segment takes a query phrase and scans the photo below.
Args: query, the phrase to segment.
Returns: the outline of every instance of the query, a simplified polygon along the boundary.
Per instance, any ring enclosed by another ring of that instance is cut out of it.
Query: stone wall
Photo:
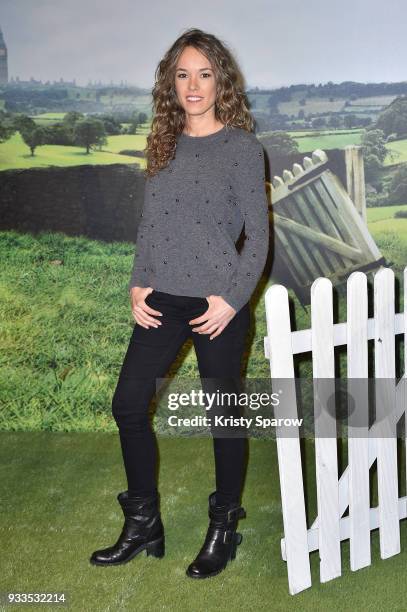
[[[142,172],[137,165],[115,164],[111,165],[87,165],[63,168],[57,167],[2,171],[0,185],[0,230],[13,229],[24,232],[36,233],[44,230],[59,231],[72,236],[83,235],[93,239],[109,241],[135,241],[138,224],[143,202],[145,180]]]

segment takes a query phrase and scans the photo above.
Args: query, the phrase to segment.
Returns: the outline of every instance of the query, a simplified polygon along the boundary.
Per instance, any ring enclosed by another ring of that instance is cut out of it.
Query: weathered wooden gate
[[[275,239],[275,247],[276,269],[284,269],[292,279],[278,277],[279,281],[292,287],[302,301],[307,303],[310,286],[315,279],[322,276],[330,279],[335,285],[344,281],[349,274],[356,270],[368,270],[383,265],[385,261],[348,193],[337,176],[327,168],[328,157],[324,151],[317,149],[312,153],[312,157],[303,157],[303,164],[295,163],[291,170],[284,170],[282,177],[274,176],[271,188],[271,194]],[[353,194],[358,181],[349,180],[349,185]]]
[[[379,527],[381,558],[387,558],[400,552],[400,534],[399,521],[407,516],[407,497],[398,498],[398,464],[396,427],[403,415],[407,426],[407,395],[406,391],[407,363],[407,266],[404,270],[404,312],[395,314],[394,271],[384,267],[374,275],[374,317],[368,318],[367,276],[361,272],[353,272],[347,280],[347,322],[333,324],[332,282],[326,278],[316,278],[311,289],[311,329],[291,332],[288,292],[283,285],[273,285],[265,293],[267,335],[264,339],[265,356],[269,359],[272,380],[294,379],[293,355],[312,351],[313,379],[334,379],[335,346],[347,345],[347,369],[348,385],[360,384],[368,380],[368,340],[374,340],[374,380],[385,381],[386,399],[381,393],[376,401],[376,421],[368,427],[369,404],[365,394],[356,394],[360,403],[355,407],[364,424],[354,428],[353,420],[348,420],[348,466],[338,480],[336,421],[331,418],[325,423],[321,434],[315,417],[315,461],[318,516],[308,529],[306,520],[303,473],[298,427],[289,436],[281,428],[276,431],[284,529],[284,537],[281,542],[283,559],[287,561],[289,590],[292,595],[311,586],[309,553],[318,549],[320,558],[320,580],[325,582],[341,575],[341,540],[350,539],[350,564],[353,571],[371,564],[370,531]],[[278,416],[298,418],[297,399],[294,384],[281,399]],[[404,345],[404,376],[396,383],[395,360],[395,336],[403,333]],[[378,507],[370,507],[369,487],[370,469],[376,461],[377,467]],[[321,414],[321,397],[314,397],[314,415]],[[385,398],[393,411],[382,414]],[[349,516],[343,516],[348,507]]]

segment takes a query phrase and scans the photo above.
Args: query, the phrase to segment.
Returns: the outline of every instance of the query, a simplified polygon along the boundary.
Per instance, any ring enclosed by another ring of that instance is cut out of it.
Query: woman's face
[[[210,62],[201,52],[191,46],[187,46],[181,54],[176,65],[175,78],[175,87],[179,102],[186,114],[195,116],[207,114],[209,116],[214,117],[215,113],[214,109],[216,97],[216,88],[215,75]]]

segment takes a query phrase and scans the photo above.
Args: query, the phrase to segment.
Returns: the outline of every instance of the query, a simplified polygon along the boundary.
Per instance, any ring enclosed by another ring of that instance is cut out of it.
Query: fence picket
[[[406,351],[407,343],[407,268],[405,268],[403,276],[404,290],[403,312],[404,318],[403,341],[404,339],[404,373],[401,379],[398,384],[401,385],[402,397],[402,407],[404,408],[405,442],[405,463],[406,485],[406,491],[407,489],[407,403],[406,380],[404,380],[407,376],[407,349]]]
[[[394,271],[388,268],[382,268],[375,274],[374,279],[375,361],[376,395],[376,420],[379,425],[379,434],[376,439],[377,451],[377,473],[378,483],[380,549],[382,559],[400,553],[400,538],[398,504],[397,455],[396,423],[394,414],[395,404],[395,358],[394,301]]]
[[[322,583],[341,575],[341,565],[338,478],[336,429],[335,415],[330,415],[328,409],[328,402],[335,394],[332,286],[331,280],[325,278],[318,278],[313,283],[311,289],[312,353],[313,360],[315,443],[317,490],[319,525],[320,577]],[[331,377],[332,385],[328,384]]]
[[[367,335],[368,309],[367,280],[366,275],[360,272],[354,272],[349,277],[347,283],[347,368],[349,401],[354,404],[349,406],[348,439],[349,501],[350,551],[350,564],[353,571],[369,565],[371,561],[370,540],[369,452],[369,445],[368,426],[369,422],[368,369],[368,344]]]
[[[276,435],[283,517],[289,587],[290,594],[295,594],[311,586],[311,578],[308,545],[300,446],[298,431],[294,437],[286,436],[277,429]],[[291,330],[287,288],[280,285],[274,285],[267,290],[265,295],[267,328],[269,343],[268,349],[273,358],[270,363],[270,370],[272,379],[294,379],[294,369],[291,342]],[[286,390],[294,392],[281,396],[280,405],[275,407],[274,412],[277,419],[280,411],[283,417],[298,417],[295,391],[295,387],[290,387]]]

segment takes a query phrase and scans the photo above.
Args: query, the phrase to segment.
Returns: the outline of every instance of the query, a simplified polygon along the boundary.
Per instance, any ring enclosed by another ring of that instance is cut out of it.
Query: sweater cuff
[[[135,266],[132,272],[130,280],[128,284],[128,292],[130,292],[131,288],[136,286],[141,287],[148,287],[149,285],[147,275],[147,271],[141,266],[135,265]]]
[[[221,296],[228,304],[234,308],[237,314],[241,309],[249,300],[243,293],[241,287],[237,286],[235,287],[229,288],[224,291]]]

